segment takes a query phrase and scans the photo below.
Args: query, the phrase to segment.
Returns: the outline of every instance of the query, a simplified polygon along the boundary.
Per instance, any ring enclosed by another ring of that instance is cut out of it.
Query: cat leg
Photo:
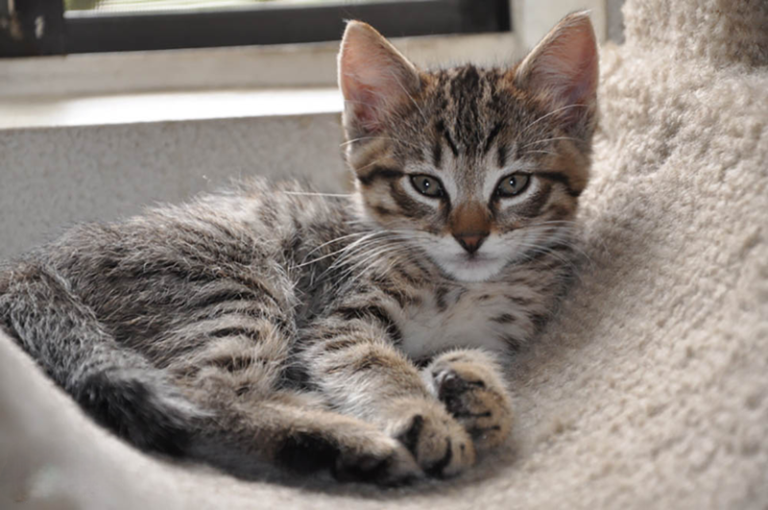
[[[485,450],[499,445],[507,439],[511,430],[513,419],[511,402],[501,369],[488,353],[477,349],[461,349],[448,352],[434,358],[422,372],[422,376],[435,396],[444,403],[449,412],[461,423],[472,437],[478,450]]]
[[[188,452],[190,456],[243,478],[257,478],[274,471],[273,464],[294,472],[310,472],[327,469],[339,479],[373,482],[386,485],[401,483],[420,476],[422,472],[407,449],[399,442],[366,422],[326,410],[326,403],[310,394],[281,389],[291,342],[285,328],[271,322],[266,316],[258,317],[234,312],[210,323],[195,324],[193,329],[199,332],[213,326],[215,339],[168,365],[168,371],[176,375],[178,384],[188,389],[190,398],[215,413],[210,420],[202,420]],[[179,335],[188,335],[187,331],[178,331]]]
[[[310,381],[325,397],[333,408],[344,414],[359,418],[375,425],[390,436],[397,439],[410,450],[425,473],[435,476],[451,476],[462,472],[474,464],[475,458],[474,446],[468,433],[447,411],[444,405],[433,396],[414,365],[391,344],[386,326],[362,318],[349,321],[335,316],[318,322],[307,330],[315,337],[308,340],[300,356],[308,371]]]
[[[298,474],[306,474],[326,470],[340,481],[372,482],[383,485],[397,485],[422,477],[422,472],[410,453],[401,443],[369,424],[357,419],[308,405],[299,395],[277,395],[263,401],[217,409],[215,419],[205,421],[191,442],[188,454],[191,458],[210,464],[235,476],[247,479],[263,478],[274,471],[274,466]]]
[[[142,356],[131,350],[121,347],[97,320],[90,309],[81,303],[69,290],[67,283],[53,271],[41,266],[26,263],[0,272],[0,325],[34,359],[56,384],[67,392],[100,424],[140,449],[176,456],[182,456],[195,421],[206,414],[183,396],[162,371],[151,366]]]

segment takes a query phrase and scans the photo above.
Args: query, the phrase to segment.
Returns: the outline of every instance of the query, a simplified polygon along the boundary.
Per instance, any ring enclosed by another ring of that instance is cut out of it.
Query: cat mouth
[[[476,252],[477,253],[463,253],[454,257],[452,261],[453,263],[465,265],[470,266],[480,266],[495,262],[497,259],[496,257],[492,257],[485,254],[481,254]]]
[[[444,269],[458,279],[466,281],[483,281],[496,275],[504,266],[504,261],[500,258],[482,254],[465,254],[454,255],[445,259],[443,265]]]

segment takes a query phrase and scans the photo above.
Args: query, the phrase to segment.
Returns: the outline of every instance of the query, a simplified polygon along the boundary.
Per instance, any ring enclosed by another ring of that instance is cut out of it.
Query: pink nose
[[[481,246],[488,236],[488,232],[472,232],[470,233],[454,234],[454,237],[461,246],[470,254],[475,253]]]

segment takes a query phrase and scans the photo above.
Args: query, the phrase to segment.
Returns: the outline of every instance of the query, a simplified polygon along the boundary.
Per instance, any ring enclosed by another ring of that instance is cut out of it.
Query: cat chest
[[[435,292],[424,293],[418,303],[408,307],[403,312],[400,325],[403,335],[401,348],[412,358],[417,359],[456,347],[468,347],[483,348],[495,351],[505,351],[526,340],[531,328],[531,321],[518,293],[510,293],[508,289],[480,288],[476,289],[453,288],[449,290],[439,289]]]

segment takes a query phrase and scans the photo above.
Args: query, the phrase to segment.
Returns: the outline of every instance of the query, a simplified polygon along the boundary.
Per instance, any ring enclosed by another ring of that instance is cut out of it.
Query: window
[[[0,57],[189,48],[267,44],[299,43],[335,40],[341,36],[344,19],[360,19],[371,23],[388,37],[458,33],[498,32],[510,30],[509,0],[363,0],[351,1],[317,0],[0,0]]]

